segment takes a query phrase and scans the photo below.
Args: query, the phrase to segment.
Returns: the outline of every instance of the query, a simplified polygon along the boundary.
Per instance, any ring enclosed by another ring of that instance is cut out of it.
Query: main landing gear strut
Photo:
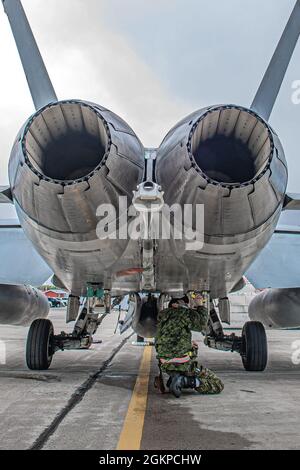
[[[75,324],[73,331],[70,335],[62,331],[59,335],[54,335],[54,330],[52,322],[48,319],[38,319],[33,322],[30,327],[27,339],[26,352],[26,362],[29,369],[36,370],[45,370],[49,368],[54,354],[59,350],[68,350],[89,349],[93,341],[93,336],[96,332],[99,326],[110,311],[111,298],[109,293],[105,292],[98,288],[88,289],[88,296]]]

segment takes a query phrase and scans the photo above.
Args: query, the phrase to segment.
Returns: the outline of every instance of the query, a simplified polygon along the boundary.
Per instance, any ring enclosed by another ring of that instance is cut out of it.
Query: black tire
[[[52,362],[53,353],[53,349],[52,340],[54,333],[53,325],[51,321],[47,319],[36,319],[31,325],[28,334],[27,338],[26,353],[26,362],[29,369],[34,370],[47,370]]]
[[[247,322],[244,326],[242,333],[242,346],[241,355],[243,364],[246,371],[254,371],[259,372],[264,371],[267,365],[268,359],[268,349],[267,338],[266,334],[265,329],[262,323],[253,321],[254,322]]]
[[[137,336],[137,342],[139,343],[143,343],[144,341],[144,337],[142,337],[138,335]]]

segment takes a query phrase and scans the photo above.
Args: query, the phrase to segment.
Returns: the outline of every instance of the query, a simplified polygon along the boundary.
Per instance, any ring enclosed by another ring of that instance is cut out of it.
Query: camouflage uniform
[[[161,312],[158,317],[158,326],[155,344],[160,370],[168,374],[181,372],[185,375],[195,376],[200,379],[201,385],[196,390],[202,394],[215,394],[219,393],[223,390],[224,386],[221,380],[210,370],[202,367],[198,369],[197,358],[197,348],[192,345],[192,331],[204,331],[207,325],[208,315],[207,309],[202,306],[195,310],[183,307],[166,309]],[[186,358],[189,356],[188,362],[182,363],[162,363],[161,361],[175,360],[173,358]]]

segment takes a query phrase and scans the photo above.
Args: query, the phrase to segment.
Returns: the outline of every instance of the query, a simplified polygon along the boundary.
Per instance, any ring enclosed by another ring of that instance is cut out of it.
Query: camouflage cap
[[[173,305],[180,302],[181,301],[182,301],[187,304],[189,304],[189,299],[187,295],[184,296],[180,298],[172,298],[170,302],[169,303],[169,308],[172,308]]]

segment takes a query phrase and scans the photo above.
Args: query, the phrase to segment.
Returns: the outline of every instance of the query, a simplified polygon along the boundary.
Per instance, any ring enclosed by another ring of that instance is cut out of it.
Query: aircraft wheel
[[[54,334],[54,330],[53,325],[51,321],[47,319],[36,319],[31,325],[28,334],[27,338],[26,353],[26,362],[29,369],[34,370],[44,370],[48,369],[52,361],[53,353],[52,339]]]
[[[267,338],[265,330],[263,324],[259,322],[252,321],[245,324],[242,333],[242,348],[241,355],[243,364],[246,371],[264,371],[267,365],[268,357],[268,351]]]

